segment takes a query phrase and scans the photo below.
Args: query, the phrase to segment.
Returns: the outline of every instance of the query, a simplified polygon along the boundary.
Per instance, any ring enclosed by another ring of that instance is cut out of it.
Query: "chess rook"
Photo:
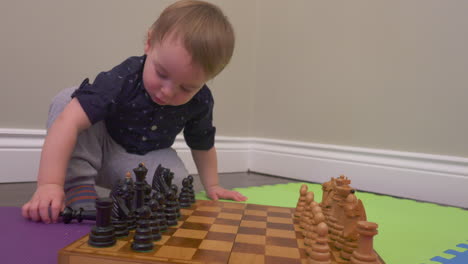
[[[92,227],[91,233],[88,242],[89,245],[96,247],[108,247],[113,246],[116,242],[115,234],[113,225],[111,223],[112,199],[108,198],[97,198],[96,201],[96,225]]]

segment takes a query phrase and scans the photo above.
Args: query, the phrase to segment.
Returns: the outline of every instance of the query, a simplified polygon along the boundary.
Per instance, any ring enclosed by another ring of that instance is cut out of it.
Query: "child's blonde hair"
[[[232,56],[234,48],[235,40],[234,32],[232,26],[219,7],[203,1],[189,0],[183,0],[174,3],[166,8],[150,28],[150,44],[161,43],[164,39],[170,35],[180,38],[185,48],[192,57],[192,62],[202,67],[202,68],[209,79],[213,78],[222,71],[229,62]]]

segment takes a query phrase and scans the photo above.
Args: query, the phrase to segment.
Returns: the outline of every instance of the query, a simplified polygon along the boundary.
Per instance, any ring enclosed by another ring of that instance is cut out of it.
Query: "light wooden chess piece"
[[[358,232],[360,236],[359,239],[359,243],[358,247],[353,253],[350,260],[350,264],[379,264],[378,259],[373,247],[373,237],[378,233],[377,230],[378,225],[375,223],[364,221],[359,221],[357,225],[358,225]]]
[[[307,192],[306,197],[304,210],[302,212],[299,219],[299,225],[303,230],[302,229],[302,233],[304,236],[306,231],[305,229],[311,215],[311,205],[314,201],[314,194],[311,190],[310,192]]]
[[[317,212],[315,215],[311,225],[309,227],[310,232],[306,233],[306,238],[304,238],[304,243],[306,246],[306,252],[309,256],[312,252],[311,246],[316,242],[318,235],[318,225],[321,223],[325,223],[325,217],[322,212]],[[327,236],[327,239],[329,239],[329,236]],[[311,245],[308,248],[307,245]]]
[[[330,248],[328,244],[328,229],[327,225],[323,222],[317,226],[317,238],[314,244],[312,245],[311,250],[311,254],[309,254],[309,258],[308,263],[311,264],[331,264],[331,259]]]
[[[302,212],[305,208],[305,204],[306,196],[308,189],[307,185],[306,184],[302,184],[300,190],[300,195],[297,204],[296,209],[294,215],[296,217],[300,217],[302,213]]]
[[[343,259],[349,260],[354,250],[357,248],[359,235],[357,231],[357,225],[358,221],[365,221],[367,220],[364,207],[361,200],[358,200],[356,196],[355,193],[349,194],[345,201],[344,212],[345,210],[345,216],[343,234],[344,241],[342,250],[340,253]]]

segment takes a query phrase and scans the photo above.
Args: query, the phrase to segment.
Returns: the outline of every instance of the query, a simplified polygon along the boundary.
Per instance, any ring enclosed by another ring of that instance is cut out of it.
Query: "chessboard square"
[[[284,257],[266,256],[265,257],[265,264],[279,264],[277,263],[286,264],[301,264],[308,263],[307,260],[308,259],[297,259]]]
[[[291,230],[291,231],[295,230],[295,226],[293,224],[289,224],[275,223],[267,222],[267,228],[278,229],[287,230]]]
[[[230,233],[226,233],[212,232],[208,232],[207,237],[206,235],[205,240],[212,240],[225,241],[232,242],[236,239],[236,235],[238,234]]]
[[[305,238],[302,232],[303,229],[298,230],[300,231],[295,231],[296,237],[296,239],[304,239]]]
[[[188,229],[201,230],[208,231],[210,229],[211,225],[211,224],[198,223],[192,222],[185,222],[179,227],[183,229]]]
[[[213,232],[228,233],[237,233],[238,229],[238,226],[227,225],[223,225],[213,224],[210,229],[209,231]]]
[[[163,235],[172,236],[178,229],[173,226],[174,227],[170,227],[165,231],[161,233]]]
[[[197,209],[197,211],[214,212],[220,212],[221,210],[221,208],[220,207],[206,206],[199,206]]]
[[[180,208],[180,211],[181,215],[190,215],[195,211],[193,210],[184,208]]]
[[[308,255],[305,248],[299,248],[299,251],[301,259],[307,259],[308,257]]]
[[[225,219],[237,220],[241,220],[242,218],[242,214],[237,214],[225,213],[221,212],[223,213],[219,213],[218,218]]]
[[[287,218],[292,219],[292,215],[289,213],[272,212],[271,212],[267,212],[267,215],[270,217],[276,217]]]
[[[263,216],[246,215],[244,215],[242,219],[242,220],[253,221],[258,221],[265,222],[267,221],[267,217]]]
[[[165,245],[172,246],[180,247],[193,248],[198,248],[202,241],[202,239],[198,239],[181,237],[171,237],[166,241]]]
[[[261,245],[245,243],[236,243],[238,242],[234,243],[232,250],[232,252],[239,252],[253,254],[259,254],[264,255],[265,253],[265,245]]]
[[[291,258],[299,259],[300,257],[299,249],[297,248],[283,247],[278,246],[266,245],[265,248],[265,255],[272,256],[280,257]]]
[[[265,222],[260,221],[256,221],[242,220],[240,226],[244,227],[248,227],[263,228],[267,228],[267,223]]]
[[[274,217],[267,217],[267,222],[277,223],[292,224],[293,224],[293,219],[291,218]]]
[[[198,223],[213,224],[216,218],[207,217],[201,216],[189,216],[191,217],[187,218],[186,222],[194,222]]]
[[[230,253],[230,252],[217,251],[213,250],[198,249],[196,253],[194,255],[192,259],[192,261],[194,261],[204,263],[227,263],[229,259]]]
[[[250,210],[258,210],[267,211],[268,207],[269,206],[254,204],[247,204],[245,209]]]
[[[240,215],[244,214],[244,210],[243,209],[227,208],[223,208],[222,207],[221,212],[226,213],[237,214],[241,214]]]
[[[155,242],[153,242],[157,245],[164,245],[171,237],[166,235],[162,235],[160,240]]]
[[[236,237],[235,242],[237,243],[241,243],[265,245],[266,241],[265,236],[259,235],[242,234],[238,234]]]
[[[182,222],[183,222],[191,215],[182,215],[177,219],[179,223]]]
[[[266,229],[261,228],[243,227],[239,227],[238,232],[238,234],[244,234],[261,235],[266,235],[267,233]]]
[[[229,260],[229,264],[264,264],[265,260],[265,256],[258,254],[253,254],[238,252],[232,252],[230,257]]]
[[[214,224],[226,225],[239,226],[241,222],[241,220],[237,220],[227,219],[216,218],[214,222]]]
[[[289,238],[296,239],[296,232],[294,231],[285,230],[275,229],[266,229],[266,235],[269,236],[276,237]]]
[[[295,239],[297,240],[298,248],[301,249],[305,248],[306,247],[304,243],[304,239]]]
[[[130,243],[127,242],[129,241],[117,240],[115,245],[111,247],[96,247],[90,246],[87,242],[81,245],[80,248],[80,249],[91,250],[97,250],[97,249],[101,252],[116,252],[126,245]]]
[[[303,228],[302,228],[297,224],[298,225],[294,224],[294,230],[297,231],[301,231],[302,233]]]
[[[158,251],[153,255],[157,257],[174,258],[186,260],[191,260],[197,249],[193,248],[186,248],[182,247],[172,246],[165,245],[158,249]]]
[[[223,206],[225,208],[239,209],[243,210],[246,206],[247,205],[243,203],[239,203],[227,202],[228,203],[224,203]]]
[[[291,215],[292,214],[293,214],[295,209],[291,208],[277,207],[269,207],[268,209],[267,207],[267,212],[271,212],[286,213]]]
[[[273,237],[266,237],[266,245],[277,246],[286,247],[290,247],[297,248],[298,246],[298,241],[295,239],[291,238]]]
[[[233,244],[233,242],[222,241],[210,240],[203,240],[199,247],[201,249],[212,250],[219,251],[223,251],[230,252],[232,248]]]
[[[198,210],[198,208],[206,206],[209,207],[216,207],[218,208],[223,206],[223,203],[218,201],[208,200],[197,200],[196,203],[196,210]]]
[[[192,213],[191,216],[198,216],[209,217],[216,218],[218,216],[218,212],[202,211],[196,211]]]
[[[175,237],[196,238],[194,239],[204,239],[208,231],[199,230],[189,229],[179,229],[172,235]]]
[[[262,216],[267,216],[267,212],[266,211],[258,210],[245,210],[244,214],[247,215]]]

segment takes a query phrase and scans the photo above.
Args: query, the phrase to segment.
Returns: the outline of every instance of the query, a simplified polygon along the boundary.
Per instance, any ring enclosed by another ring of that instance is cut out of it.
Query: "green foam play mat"
[[[374,237],[374,248],[387,264],[433,264],[437,263],[450,264],[468,264],[468,210],[405,199],[388,196],[362,192],[356,192],[356,196],[363,201],[368,221],[378,223],[378,235]],[[298,200],[300,186],[305,183],[291,183],[283,184],[233,189],[248,197],[246,203],[287,207],[295,207]],[[306,183],[309,191],[314,191],[316,201],[320,202],[322,195],[321,185]],[[205,192],[196,194],[196,199],[207,199]]]

